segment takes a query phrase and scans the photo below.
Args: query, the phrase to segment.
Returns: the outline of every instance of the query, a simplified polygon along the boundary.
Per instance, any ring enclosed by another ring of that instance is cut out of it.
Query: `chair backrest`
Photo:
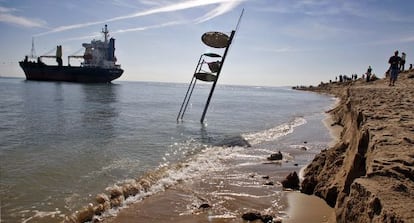
[[[217,73],[219,71],[221,63],[219,62],[221,61],[218,61],[214,62],[209,62],[208,64],[209,68],[212,73]]]

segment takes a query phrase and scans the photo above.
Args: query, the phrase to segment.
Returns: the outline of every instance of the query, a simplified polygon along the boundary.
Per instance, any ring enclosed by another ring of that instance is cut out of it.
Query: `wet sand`
[[[289,206],[287,210],[288,218],[282,221],[285,223],[296,223],[300,222],[315,223],[334,223],[336,222],[334,210],[325,203],[325,201],[315,196],[310,195],[306,195],[302,193],[298,192],[288,192],[287,197]]]
[[[303,219],[307,219],[307,222],[336,222],[332,217],[335,211],[318,197],[301,194],[297,192],[284,190],[280,182],[290,173],[294,171],[299,172],[300,167],[296,166],[290,157],[280,162],[270,162],[266,160],[266,156],[258,156],[256,163],[243,164],[235,162],[233,168],[222,171],[215,172],[180,183],[169,188],[164,191],[146,198],[123,209],[114,217],[106,218],[104,222],[111,223],[146,222],[214,222],[218,223],[233,222],[244,222],[241,216],[248,212],[257,212],[263,215],[271,215],[274,219],[284,222],[299,222]],[[203,205],[208,205],[208,208],[199,208]]]

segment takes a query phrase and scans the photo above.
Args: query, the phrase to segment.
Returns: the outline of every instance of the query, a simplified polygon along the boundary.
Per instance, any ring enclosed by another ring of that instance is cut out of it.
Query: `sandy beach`
[[[336,95],[340,100],[339,105],[329,112],[334,122],[333,126],[338,126],[342,129],[339,141],[336,145],[318,155],[305,171],[305,179],[302,183],[302,192],[309,194],[314,194],[324,199],[330,206],[335,208],[337,221],[342,222],[414,222],[414,99],[414,70],[401,72],[395,86],[389,86],[386,78],[369,82],[362,79],[343,83],[336,83],[322,84],[317,87],[307,87],[302,89],[305,90]]]

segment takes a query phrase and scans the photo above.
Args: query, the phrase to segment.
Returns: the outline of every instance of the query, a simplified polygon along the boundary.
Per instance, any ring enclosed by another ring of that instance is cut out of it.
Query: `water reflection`
[[[5,146],[1,150],[1,169],[0,196],[6,205],[2,206],[2,220],[9,222],[18,222],[32,217],[36,211],[44,211],[52,213],[56,209],[66,213],[70,213],[73,204],[80,205],[84,203],[70,198],[91,193],[89,188],[97,188],[101,183],[94,183],[94,179],[87,175],[100,168],[102,164],[114,157],[114,153],[106,152],[112,147],[107,143],[114,140],[116,121],[119,115],[118,102],[118,86],[110,84],[92,85],[52,82],[25,81],[21,84],[4,96],[8,98],[0,101],[5,107],[1,116],[5,127],[1,129],[3,137],[2,141]]]
[[[118,86],[115,84],[86,84],[81,87],[82,94],[83,92],[81,106],[79,111],[81,115],[82,131],[88,131],[87,134],[91,137],[98,139],[109,139],[114,137],[115,135],[114,125],[116,120],[119,115],[118,102]]]

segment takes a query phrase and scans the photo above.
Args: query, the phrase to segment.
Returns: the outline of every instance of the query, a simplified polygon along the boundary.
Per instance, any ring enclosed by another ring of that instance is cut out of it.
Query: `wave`
[[[161,192],[174,185],[180,182],[189,180],[195,177],[199,177],[208,172],[221,171],[227,169],[222,159],[230,159],[232,155],[242,148],[240,147],[208,147],[201,152],[196,156],[189,158],[185,161],[177,164],[167,165],[163,165],[153,171],[149,172],[143,176],[137,179],[131,179],[118,183],[113,186],[107,188],[105,193],[97,195],[95,204],[88,204],[90,205],[65,218],[66,222],[83,222],[90,221],[94,218],[104,217],[116,215],[119,210],[126,207],[130,204],[140,201],[149,196]],[[214,157],[222,157],[219,159],[212,158]]]
[[[229,165],[230,161],[238,160],[242,162],[238,165],[243,165],[267,162],[265,157],[249,153],[247,148],[265,142],[274,141],[281,137],[293,132],[294,128],[306,123],[305,118],[299,117],[288,122],[266,130],[259,132],[227,137],[211,145],[202,144],[192,139],[185,142],[172,145],[171,150],[167,151],[164,157],[164,163],[157,168],[136,179],[129,179],[106,188],[106,192],[97,195],[95,203],[91,203],[86,207],[64,218],[66,222],[84,222],[107,217],[114,216],[122,209],[127,207],[133,203],[139,202],[150,196],[164,191],[168,188],[180,183],[192,180],[216,172],[222,172],[235,166]],[[173,157],[177,153],[184,154],[185,160],[173,163],[168,162],[168,159]],[[252,196],[244,194],[232,194],[235,196]],[[261,151],[270,155],[271,151]],[[230,179],[233,175],[227,175]],[[231,218],[234,216],[227,216]]]
[[[250,133],[242,135],[244,139],[248,141],[251,145],[256,145],[265,142],[274,141],[281,137],[289,134],[293,132],[295,127],[297,127],[306,124],[306,120],[302,117],[296,117],[291,121],[287,123],[282,124],[270,129],[255,133]]]

